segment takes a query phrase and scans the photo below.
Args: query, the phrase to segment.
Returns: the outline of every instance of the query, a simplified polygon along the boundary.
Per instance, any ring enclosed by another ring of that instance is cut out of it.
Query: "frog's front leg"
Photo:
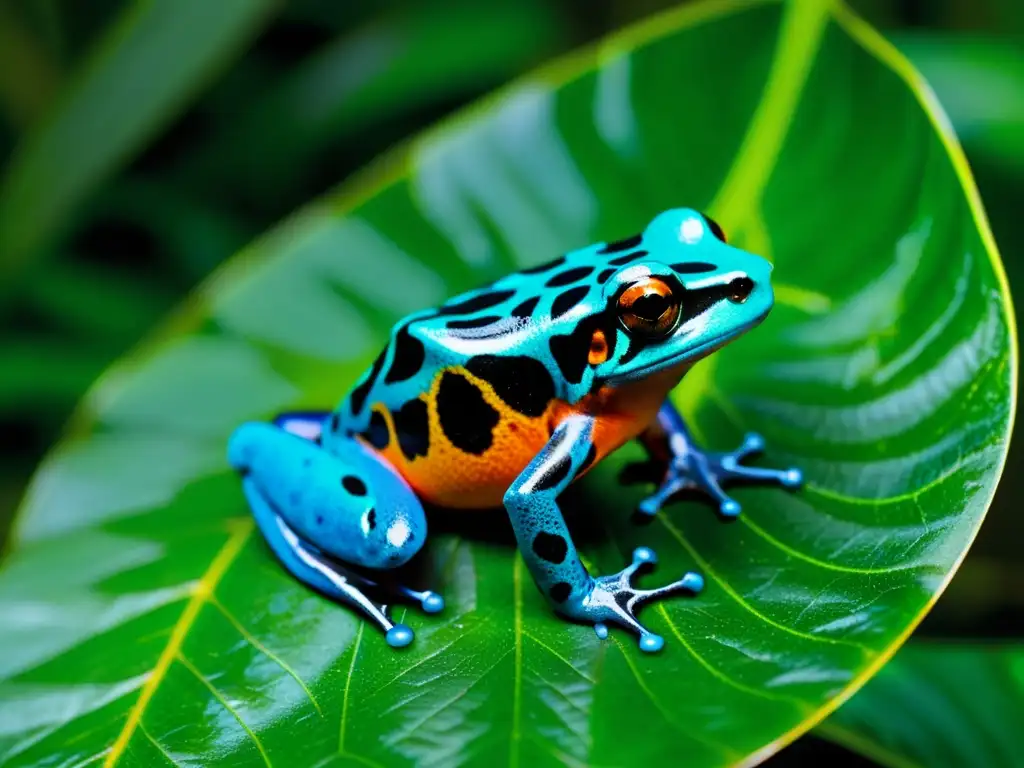
[[[802,472],[796,468],[781,470],[744,466],[743,460],[764,450],[764,439],[755,433],[747,433],[741,446],[735,451],[721,453],[703,452],[694,443],[679,412],[670,402],[666,401],[659,410],[656,421],[640,438],[652,456],[666,461],[665,474],[657,491],[639,504],[639,512],[654,516],[670,498],[682,490],[695,489],[705,492],[717,503],[720,512],[724,517],[733,518],[739,515],[742,506],[724,492],[723,486],[731,482],[764,483],[777,483],[788,488],[798,487],[802,482]]]
[[[433,613],[443,609],[443,600],[433,592],[419,592],[403,587],[388,587],[345,567],[343,563],[373,569],[390,569],[404,564],[422,547],[427,533],[423,507],[403,479],[378,456],[354,440],[340,442],[330,453],[318,444],[317,418],[305,413],[279,417],[274,424],[251,423],[240,426],[231,437],[228,452],[229,463],[243,475],[243,488],[257,524],[275,555],[297,579],[332,598],[358,608],[385,632],[389,644],[400,648],[413,640],[412,630],[389,619],[386,604],[372,599],[368,593],[390,592],[418,601],[426,612]]]
[[[567,419],[557,428],[546,446],[527,467],[508,490],[504,499],[523,557],[537,585],[557,612],[574,620],[594,623],[598,636],[607,637],[606,622],[611,621],[633,630],[640,636],[640,648],[646,651],[657,651],[663,646],[663,639],[640,624],[636,614],[641,604],[679,592],[695,594],[703,587],[703,578],[695,573],[686,573],[680,580],[657,589],[645,590],[634,587],[631,580],[643,567],[651,568],[655,562],[654,552],[644,546],[634,550],[632,564],[612,576],[592,577],[580,560],[557,503],[557,497],[586,463],[591,444],[592,417],[576,416]]]

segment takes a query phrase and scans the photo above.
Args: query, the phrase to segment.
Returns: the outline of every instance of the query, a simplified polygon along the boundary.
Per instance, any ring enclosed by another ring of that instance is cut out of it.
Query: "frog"
[[[629,564],[616,574],[594,576],[582,562],[559,505],[560,494],[624,444],[637,439],[659,469],[656,487],[633,511],[642,519],[653,517],[685,490],[709,497],[723,519],[736,519],[742,506],[724,490],[730,483],[768,483],[795,490],[804,482],[801,470],[757,467],[746,461],[766,448],[762,436],[749,432],[736,450],[715,453],[699,447],[669,395],[693,365],[757,326],[768,316],[774,301],[769,260],[730,244],[720,224],[699,209],[682,207],[659,212],[639,234],[580,248],[453,297],[438,307],[416,311],[394,324],[384,348],[333,411],[294,411],[237,426],[227,443],[227,461],[240,475],[243,492],[260,533],[286,570],[306,586],[355,609],[382,631],[388,645],[400,649],[414,641],[413,629],[390,618],[389,607],[404,600],[432,615],[446,606],[440,593],[395,584],[388,574],[410,562],[427,540],[425,504],[451,509],[506,510],[521,557],[540,592],[559,617],[592,626],[599,638],[607,638],[610,623],[635,633],[641,651],[659,652],[665,639],[639,621],[640,607],[675,596],[694,597],[704,588],[703,576],[690,570],[663,586],[645,589],[636,584],[638,574],[652,570],[657,559],[652,547],[636,547]]]

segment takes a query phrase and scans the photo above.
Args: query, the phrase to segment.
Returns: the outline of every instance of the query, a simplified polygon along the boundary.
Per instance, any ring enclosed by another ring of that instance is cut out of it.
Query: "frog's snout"
[[[735,265],[739,274],[733,277],[727,285],[726,297],[733,305],[744,305],[744,311],[761,315],[769,311],[774,301],[774,293],[771,282],[772,263],[762,257],[749,254]]]

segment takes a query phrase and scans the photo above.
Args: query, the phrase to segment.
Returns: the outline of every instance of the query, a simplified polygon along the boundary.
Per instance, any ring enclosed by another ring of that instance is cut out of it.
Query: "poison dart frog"
[[[599,461],[631,439],[639,439],[664,470],[657,491],[639,504],[639,513],[653,515],[680,489],[697,489],[712,497],[723,517],[736,517],[741,506],[721,489],[729,481],[769,482],[792,488],[802,484],[801,471],[750,467],[741,462],[764,447],[760,436],[748,435],[738,450],[713,454],[697,447],[667,395],[693,364],[763,321],[773,304],[769,262],[728,244],[720,226],[699,211],[681,207],[658,214],[641,234],[572,251],[540,266],[525,269],[399,321],[391,331],[389,343],[333,412],[283,413],[271,423],[243,423],[229,439],[228,462],[241,473],[243,489],[259,529],[287,570],[307,585],[360,610],[384,632],[389,645],[402,648],[414,639],[410,627],[390,621],[385,604],[371,597],[381,583],[374,574],[403,565],[422,548],[428,531],[422,502],[453,508],[506,508],[524,561],[539,589],[558,615],[592,625],[603,639],[612,621],[637,633],[641,650],[658,651],[664,640],[639,623],[638,607],[676,593],[694,595],[702,589],[703,577],[691,571],[666,586],[644,590],[633,584],[635,574],[656,561],[652,549],[637,547],[628,566],[615,575],[593,576],[581,562],[558,504],[558,496]],[[440,594],[392,585],[389,589],[431,613],[444,609]]]

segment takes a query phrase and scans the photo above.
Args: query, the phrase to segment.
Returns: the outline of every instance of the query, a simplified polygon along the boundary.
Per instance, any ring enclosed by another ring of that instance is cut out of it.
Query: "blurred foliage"
[[[1021,713],[1024,709],[1024,649],[1021,645],[918,643],[905,647],[854,698],[818,729],[818,734],[865,754],[880,764],[897,768],[956,768],[960,766],[984,766],[988,768],[1014,768],[1020,765]]]
[[[114,0],[0,0],[0,384],[0,541],[30,471],[59,433],[86,387],[115,358],[123,354],[219,263],[291,211],[351,174],[390,145],[548,58],[673,3],[663,0],[555,0],[501,0],[485,13],[473,0],[387,0],[340,3],[335,0],[254,1],[248,21],[202,31],[225,44],[205,52],[174,42],[187,61],[161,59],[158,45],[139,47],[155,69],[124,65],[145,98],[111,88],[107,123],[88,126],[89,110],[76,109],[75,93],[103,85],[103,71],[130,42],[130,21],[159,5]],[[1020,0],[851,0],[851,5],[890,35],[927,75],[965,142],[1016,296],[1024,295],[1024,238],[1017,223],[1024,189],[1024,4]],[[1020,528],[1018,508],[1024,489],[1024,449],[1018,439],[991,512],[967,563],[920,631],[945,636],[1024,635],[1020,595],[1024,572],[1016,563]],[[49,211],[10,197],[25,181],[18,176],[50,164],[48,175],[28,180],[62,189],[60,204]],[[73,152],[82,136],[89,137],[90,155]],[[159,35],[174,35],[173,25],[159,25]],[[806,756],[814,743],[806,741],[797,748]]]

